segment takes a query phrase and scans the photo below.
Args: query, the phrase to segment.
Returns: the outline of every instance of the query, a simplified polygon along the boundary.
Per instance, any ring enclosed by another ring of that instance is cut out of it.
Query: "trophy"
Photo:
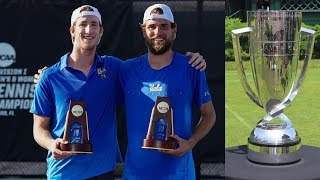
[[[60,149],[63,151],[68,151],[74,153],[84,153],[88,154],[92,153],[92,145],[89,140],[89,134],[88,125],[87,114],[85,110],[85,103],[84,101],[76,100],[70,100],[70,102],[69,109],[67,113],[64,134],[63,139],[68,141],[68,144],[60,144]]]
[[[173,138],[169,135],[174,135],[173,124],[173,111],[171,107],[170,98],[168,97],[161,97],[157,96],[156,102],[152,110],[151,116],[150,119],[148,131],[146,137],[147,138],[143,140],[143,144],[142,148],[149,149],[153,149],[166,150],[175,149],[175,142]]]
[[[300,160],[299,150],[301,146],[301,140],[293,126],[291,121],[283,112],[296,96],[305,77],[307,66],[312,54],[315,37],[315,31],[307,29],[301,27],[302,15],[301,11],[278,11],[258,10],[258,11],[248,11],[248,27],[232,31],[233,47],[236,61],[238,65],[238,71],[241,83],[246,93],[253,102],[266,110],[267,114],[258,123],[248,139],[248,152],[247,157],[249,161],[260,164],[271,165],[281,165],[294,163]],[[239,39],[241,35],[249,35],[249,44],[250,60],[254,84],[256,91],[253,90],[248,83],[241,55],[241,48]],[[300,49],[301,35],[306,35],[307,42],[306,53],[304,57],[304,62],[299,77],[297,74]]]

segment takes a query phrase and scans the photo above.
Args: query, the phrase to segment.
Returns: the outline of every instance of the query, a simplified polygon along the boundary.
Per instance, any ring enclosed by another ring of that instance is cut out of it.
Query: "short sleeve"
[[[45,70],[47,71],[44,71],[42,75],[41,75],[37,85],[36,86],[34,93],[34,97],[30,111],[31,113],[47,117],[51,117],[53,113],[53,99],[52,90],[47,73],[48,72],[45,72],[50,70]]]
[[[195,71],[197,71],[196,75],[194,79],[194,90],[195,88],[194,97],[194,102],[199,108],[203,105],[202,104],[209,102],[212,98],[211,99],[211,94],[207,84],[205,72],[200,72],[197,70]]]

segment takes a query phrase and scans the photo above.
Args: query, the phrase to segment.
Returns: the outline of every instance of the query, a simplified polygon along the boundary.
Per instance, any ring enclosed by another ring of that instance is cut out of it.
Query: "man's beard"
[[[164,43],[165,44],[157,45],[155,44],[153,40],[147,37],[145,39],[145,43],[148,48],[152,54],[157,55],[161,55],[165,53],[166,52],[171,49],[173,42],[173,40],[171,39],[166,39]]]

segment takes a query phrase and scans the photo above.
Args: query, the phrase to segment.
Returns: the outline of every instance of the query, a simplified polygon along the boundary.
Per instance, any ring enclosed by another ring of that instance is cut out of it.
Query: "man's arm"
[[[212,101],[203,104],[200,109],[201,113],[201,116],[199,122],[196,127],[195,130],[189,140],[184,140],[186,139],[181,138],[177,135],[171,136],[176,139],[180,147],[174,150],[170,150],[160,151],[163,152],[180,157],[181,156],[182,156],[189,151],[206,135],[207,135],[210,130],[213,126],[216,120],[216,116]]]
[[[210,130],[213,126],[216,120],[216,116],[215,111],[211,100],[201,106],[200,110],[201,112],[201,116],[199,122],[196,127],[194,132],[192,135],[189,140],[194,147],[205,135],[207,135]]]
[[[44,148],[52,152],[54,159],[59,160],[66,158],[74,154],[68,152],[62,151],[59,149],[60,143],[62,143],[67,144],[68,142],[60,138],[54,139],[52,137],[50,133],[49,126],[50,118],[48,117],[41,116],[34,114],[34,118],[33,133],[34,138],[37,143]]]

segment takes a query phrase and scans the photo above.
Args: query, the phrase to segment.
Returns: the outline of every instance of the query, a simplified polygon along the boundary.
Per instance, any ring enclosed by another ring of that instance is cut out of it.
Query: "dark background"
[[[28,75],[32,75],[45,65],[50,66],[57,62],[61,56],[72,49],[72,45],[69,32],[71,14],[74,9],[85,4],[89,4],[98,8],[102,16],[103,25],[105,31],[98,49],[99,55],[111,55],[125,60],[146,53],[146,50],[139,24],[142,20],[144,10],[149,6],[155,3],[165,3],[171,7],[178,27],[177,37],[174,44],[174,50],[183,53],[188,51],[199,52],[203,55],[207,63],[207,80],[210,87],[217,116],[217,121],[210,133],[194,148],[194,156],[197,165],[204,162],[212,163],[219,162],[224,162],[224,137],[225,133],[224,118],[224,45],[224,1],[124,1],[100,0],[82,1],[48,0],[0,0],[0,15],[1,19],[0,42],[10,43],[16,49],[16,62],[9,68],[28,68]],[[0,135],[1,139],[0,152],[0,161],[45,161],[46,151],[35,143],[32,134],[32,126],[33,122],[32,115],[27,111],[17,110],[14,117],[0,116]],[[123,155],[126,147],[125,117],[123,108],[119,108],[118,115],[118,127],[119,141]],[[195,118],[195,124],[197,123],[199,112]]]

